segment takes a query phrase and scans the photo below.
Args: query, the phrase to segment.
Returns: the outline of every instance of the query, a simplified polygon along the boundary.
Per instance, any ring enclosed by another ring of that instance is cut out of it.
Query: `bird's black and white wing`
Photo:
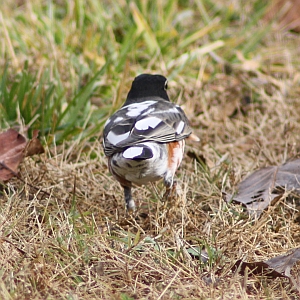
[[[120,152],[129,147],[143,142],[152,141],[160,143],[166,143],[181,140],[188,137],[192,132],[187,118],[184,112],[179,106],[167,101],[155,100],[148,100],[143,102],[133,103],[123,107],[108,119],[105,125],[104,132],[104,140],[103,140],[105,155],[110,156],[115,153]]]

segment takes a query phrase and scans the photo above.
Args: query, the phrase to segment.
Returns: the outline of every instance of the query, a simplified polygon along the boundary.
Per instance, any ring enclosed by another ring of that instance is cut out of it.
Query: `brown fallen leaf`
[[[277,29],[282,30],[293,30],[300,33],[300,0],[276,0],[269,3],[271,4],[264,17],[264,20],[268,23],[274,19],[277,19]]]
[[[26,140],[23,136],[13,129],[10,129],[0,134],[0,146],[1,144],[0,151],[0,181],[4,181],[8,180],[15,175],[12,172],[17,172],[18,166],[24,157],[24,150],[26,146]]]
[[[0,181],[6,181],[15,175],[16,175],[18,167],[26,155],[27,156],[42,153],[44,150],[37,138],[38,132],[34,133],[34,138],[27,143],[26,138],[13,129],[10,129],[0,134]]]
[[[270,269],[271,268],[282,274],[287,277],[290,277],[291,275],[290,273],[291,269],[296,262],[300,260],[300,248],[295,248],[288,254],[281,255],[270,259],[264,262],[269,265]]]
[[[262,275],[267,276],[273,278],[282,277],[286,277],[286,276],[275,270],[271,268],[270,267],[267,263],[263,261],[253,262],[246,262],[240,259],[239,261],[238,259],[232,268],[232,271],[236,272],[237,271],[240,275],[244,276],[246,272],[246,268],[248,268],[248,274],[257,275]]]
[[[25,153],[26,157],[28,156],[32,156],[32,155],[44,153],[44,148],[41,143],[39,139],[38,138],[39,130],[35,130],[34,129],[33,134],[31,141],[30,139],[26,146]]]
[[[237,194],[233,196],[229,194],[224,195],[227,202],[231,201],[245,205],[249,213],[257,218],[262,212],[265,209],[276,199],[281,198],[285,192],[292,192],[296,194],[300,194],[300,159],[295,159],[297,160],[290,161],[280,166],[271,166],[263,168],[253,173],[239,184],[237,188],[238,190]]]
[[[237,272],[243,276],[244,276],[246,272],[246,268],[248,268],[248,274],[259,275],[263,275],[274,279],[279,277],[288,278],[291,284],[299,291],[299,287],[295,279],[291,276],[290,272],[294,264],[300,260],[300,248],[295,248],[287,254],[281,255],[270,259],[265,261],[251,262],[246,262],[242,260],[237,261],[232,268],[232,271]]]

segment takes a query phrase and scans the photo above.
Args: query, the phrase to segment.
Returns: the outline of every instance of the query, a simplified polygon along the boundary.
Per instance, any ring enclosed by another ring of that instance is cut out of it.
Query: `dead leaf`
[[[271,4],[265,15],[264,20],[268,23],[274,19],[277,19],[277,25],[279,30],[293,30],[300,33],[300,0],[277,0],[275,1],[271,1]]]
[[[38,138],[39,130],[34,130],[32,139],[28,142],[25,151],[26,157],[36,155],[34,154],[39,154],[44,153],[44,148],[41,143],[39,139]]]
[[[265,261],[269,266],[271,268],[284,275],[288,277],[292,276],[291,275],[290,273],[291,269],[296,262],[300,260],[300,248],[294,248],[287,256],[286,254],[275,257]]]
[[[300,194],[300,159],[290,161],[280,166],[269,166],[256,171],[244,180],[238,185],[238,193],[234,196],[227,194],[224,199],[228,202],[231,200],[238,203],[245,205],[249,213],[257,217],[261,214],[263,210],[267,208],[270,204],[274,200],[282,197],[284,193],[293,191],[296,194]]]
[[[0,134],[0,146],[1,144],[0,151],[0,180],[5,181],[9,179],[14,176],[14,171],[16,174],[18,166],[24,157],[24,150],[26,146],[26,140],[23,136],[13,129],[10,129]]]
[[[251,272],[247,272],[254,275],[262,275],[267,276],[273,278],[281,277],[285,277],[286,279],[286,276],[269,267],[269,265],[265,262],[261,261],[257,262],[246,262],[240,259],[234,265],[232,269],[232,271],[236,272],[237,270],[240,275],[244,276],[246,272],[246,267]]]
[[[240,260],[237,261],[232,268],[232,271],[237,272],[243,276],[245,273],[247,267],[249,271],[248,274],[269,276],[267,277],[276,278],[281,277],[289,279],[291,284],[298,290],[300,289],[297,284],[295,279],[291,276],[290,272],[294,264],[300,260],[300,248],[295,248],[287,254],[281,255],[270,259],[265,261],[260,261],[251,263]]]
[[[13,129],[10,129],[0,134],[0,181],[7,181],[12,177],[16,175],[18,167],[24,158],[26,152],[26,156],[30,156],[36,154],[44,152],[44,148],[43,147],[37,138],[38,131],[34,132],[33,139],[28,142],[27,143],[26,138]]]

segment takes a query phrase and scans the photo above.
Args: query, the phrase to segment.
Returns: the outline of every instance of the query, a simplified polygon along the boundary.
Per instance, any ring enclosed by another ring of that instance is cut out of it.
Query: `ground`
[[[299,34],[279,26],[277,20],[269,21],[265,16],[271,2],[251,1],[176,1],[38,1],[32,0],[11,2],[7,0],[0,4],[0,33],[3,41],[0,51],[1,77],[0,103],[1,131],[13,127],[30,138],[34,129],[38,129],[46,153],[26,158],[20,165],[18,176],[2,184],[0,216],[1,245],[0,250],[0,298],[7,299],[298,299],[300,293],[285,279],[254,275],[249,271],[242,275],[233,267],[239,259],[249,262],[264,261],[298,247],[300,240],[299,201],[291,197],[282,197],[254,221],[243,206],[224,202],[224,193],[235,193],[239,182],[254,171],[267,165],[278,165],[299,156],[300,108],[300,81]],[[126,213],[122,189],[109,173],[101,142],[104,121],[123,103],[134,76],[144,72],[162,74],[168,78],[170,99],[183,107],[200,142],[187,141],[184,160],[177,174],[177,191],[169,201],[162,201],[163,185],[159,183],[133,189],[138,211],[133,216]],[[296,264],[291,272],[298,281],[299,270]]]

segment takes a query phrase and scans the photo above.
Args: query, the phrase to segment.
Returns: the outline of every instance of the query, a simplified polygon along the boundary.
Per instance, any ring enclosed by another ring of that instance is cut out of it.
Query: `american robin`
[[[143,74],[136,77],[133,82],[125,102],[121,108],[117,111],[106,121],[103,136],[103,143],[105,155],[108,157],[108,162],[109,170],[120,183],[124,190],[124,195],[127,209],[131,211],[135,209],[135,204],[131,194],[131,189],[133,185],[142,185],[162,179],[166,188],[166,194],[168,194],[172,188],[174,181],[174,175],[182,160],[184,151],[185,139],[192,135],[192,131],[190,127],[189,122],[184,112],[180,107],[170,101],[167,92],[167,80],[164,76],[158,75]]]

